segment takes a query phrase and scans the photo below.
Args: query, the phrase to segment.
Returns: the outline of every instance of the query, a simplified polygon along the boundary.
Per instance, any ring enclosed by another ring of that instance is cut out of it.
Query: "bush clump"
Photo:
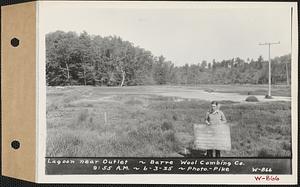
[[[257,102],[260,100],[256,99],[258,98],[254,96],[250,96],[246,98],[246,101],[249,102]]]
[[[264,147],[262,148],[258,151],[258,157],[270,157],[275,156],[270,152],[272,151],[268,149]]]
[[[169,130],[173,130],[174,128],[172,123],[168,121],[166,121],[162,123],[161,128],[163,131]]]
[[[214,92],[214,90],[210,88],[205,89],[204,91],[209,93]]]

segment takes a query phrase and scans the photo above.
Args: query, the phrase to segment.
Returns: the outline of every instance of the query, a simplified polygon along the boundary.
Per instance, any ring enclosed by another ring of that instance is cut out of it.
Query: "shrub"
[[[282,146],[283,150],[291,151],[291,143],[285,141],[285,142],[280,143],[282,144]]]
[[[169,130],[172,129],[170,130],[174,129],[174,128],[171,122],[167,121],[166,121],[162,123],[161,128],[163,131]]]
[[[80,112],[78,117],[78,121],[81,122],[85,121],[88,117],[89,115],[89,114],[88,110],[84,110]]]
[[[206,92],[210,92],[208,93],[214,92],[214,90],[209,88],[204,90]]]
[[[246,98],[246,101],[249,102],[258,102],[259,100],[254,96],[250,96]]]
[[[268,149],[263,147],[264,148],[261,148],[258,152],[258,157],[269,157],[274,156],[270,153],[270,149],[269,151]]]
[[[273,97],[269,95],[265,95],[265,98],[268,99],[272,99]]]
[[[173,114],[172,119],[176,121],[177,120],[178,120],[177,114],[175,114],[177,113]]]

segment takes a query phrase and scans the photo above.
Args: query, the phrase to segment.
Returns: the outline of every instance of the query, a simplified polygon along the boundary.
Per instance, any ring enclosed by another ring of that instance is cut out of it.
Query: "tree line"
[[[134,44],[119,37],[115,36],[108,36],[104,37],[97,35],[90,35],[86,32],[81,33],[58,31],[46,34],[46,81],[48,86],[83,85],[106,86],[120,86],[166,84],[185,84],[189,85],[194,84],[233,84],[238,83],[243,84],[247,83],[252,84],[264,84],[268,83],[268,61],[259,56],[258,59],[245,59],[235,58],[219,61],[214,60],[210,63],[204,60],[196,64],[186,64],[182,66],[175,66],[172,62],[167,60],[164,56],[155,56],[149,51],[138,46],[134,46]],[[276,57],[271,60],[272,64],[272,84],[287,83],[290,79],[291,75],[290,71],[291,67],[291,54]]]

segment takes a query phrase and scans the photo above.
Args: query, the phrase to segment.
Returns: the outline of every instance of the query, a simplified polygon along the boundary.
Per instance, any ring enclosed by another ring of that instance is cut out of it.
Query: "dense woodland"
[[[86,32],[81,33],[57,31],[46,34],[46,77],[47,85],[52,86],[79,85],[110,86],[152,85],[159,84],[186,84],[190,85],[205,84],[264,84],[268,83],[268,61],[260,56],[256,59],[241,59],[237,57],[225,60],[208,62],[200,59],[198,64],[186,64],[183,66],[175,66],[171,61],[167,61],[165,57],[161,56],[155,56],[149,51],[135,45],[116,36],[108,36],[106,37],[90,35]],[[276,57],[271,60],[272,64],[272,84],[285,84],[290,80],[291,58],[291,54]]]

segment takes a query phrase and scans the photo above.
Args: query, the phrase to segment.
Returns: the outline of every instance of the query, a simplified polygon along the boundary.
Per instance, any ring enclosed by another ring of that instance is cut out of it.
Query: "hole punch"
[[[11,142],[11,147],[15,149],[19,149],[20,147],[20,142],[16,140],[15,140]]]
[[[14,38],[12,39],[11,40],[11,44],[14,48],[15,47],[19,46],[20,41],[18,40],[20,39]]]

